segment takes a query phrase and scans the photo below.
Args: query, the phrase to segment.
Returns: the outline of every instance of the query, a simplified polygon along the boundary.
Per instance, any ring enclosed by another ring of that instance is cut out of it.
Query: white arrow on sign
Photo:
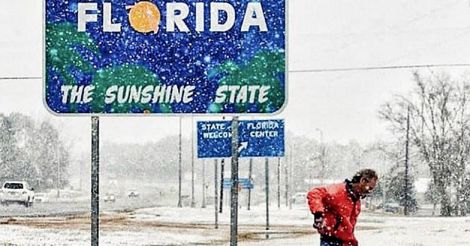
[[[247,149],[248,145],[248,142],[244,142],[240,143],[240,145],[238,149],[239,154],[243,149]]]

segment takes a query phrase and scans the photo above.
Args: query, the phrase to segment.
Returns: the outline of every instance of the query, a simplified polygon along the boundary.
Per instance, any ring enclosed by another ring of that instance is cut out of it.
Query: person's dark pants
[[[320,246],[343,246],[343,242],[340,240],[336,238],[323,235],[321,235],[320,240]]]

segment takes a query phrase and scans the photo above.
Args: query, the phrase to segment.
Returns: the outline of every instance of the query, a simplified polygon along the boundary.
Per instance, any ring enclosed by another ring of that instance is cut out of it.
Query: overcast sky
[[[368,0],[360,1],[338,0],[291,0],[289,4],[288,33],[289,70],[424,64],[470,63],[470,1],[415,0]],[[288,84],[288,104],[280,115],[272,118],[286,118],[286,130],[319,139],[317,128],[322,130],[325,141],[334,141],[345,143],[352,139],[366,143],[387,135],[386,125],[377,118],[378,107],[395,94],[409,91],[413,83],[410,69],[385,70],[313,73],[290,73]],[[21,76],[41,77],[42,71],[42,1],[37,0],[8,1],[8,7],[0,7],[0,77]],[[45,109],[42,99],[42,80],[31,80],[0,80],[0,113],[21,112],[39,120],[48,119],[62,129],[63,137],[69,142],[77,142],[76,148],[87,148],[90,134],[90,117],[54,117]],[[101,140],[119,142],[142,142],[155,140],[178,133],[178,117],[111,117],[101,118]],[[447,71],[458,78],[466,69],[441,68],[434,71]],[[184,134],[189,135],[191,118],[187,117],[183,120]],[[214,119],[198,117],[194,120]]]

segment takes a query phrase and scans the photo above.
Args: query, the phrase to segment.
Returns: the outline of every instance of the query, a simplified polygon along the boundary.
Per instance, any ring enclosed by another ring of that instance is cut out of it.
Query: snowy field
[[[101,219],[100,232],[100,245],[229,245],[229,212],[227,207],[223,214],[219,214],[220,224],[219,229],[214,229],[214,212],[213,208],[200,209],[159,207],[116,213],[105,213]],[[470,235],[470,217],[462,218],[428,218],[424,217],[408,218],[387,215],[383,216],[364,212],[360,217],[356,234],[361,246],[390,245],[410,246],[431,245],[470,245],[470,241],[466,235]],[[306,209],[299,207],[290,210],[283,208],[271,207],[270,219],[271,229],[270,239],[265,240],[265,208],[260,206],[248,211],[244,208],[240,209],[239,218],[239,245],[318,245],[319,238],[311,227],[312,218]],[[0,245],[90,245],[90,234],[89,217],[85,214],[68,217],[34,218],[1,218],[0,223]]]

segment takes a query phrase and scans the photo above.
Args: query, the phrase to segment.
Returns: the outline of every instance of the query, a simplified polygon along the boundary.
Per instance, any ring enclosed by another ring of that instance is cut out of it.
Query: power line
[[[409,65],[387,66],[382,66],[360,67],[337,68],[331,68],[309,69],[289,70],[290,73],[310,73],[333,72],[355,71],[378,70],[389,70],[400,69],[421,68],[444,67],[470,67],[470,64],[425,64],[421,65]]]
[[[29,77],[25,76],[27,77],[0,77],[0,80],[27,80],[42,79],[42,77],[32,77],[34,76]]]
[[[309,69],[289,70],[288,73],[310,73],[333,72],[357,71],[378,70],[394,70],[399,69],[422,68],[445,67],[470,67],[470,63],[463,63],[459,64],[432,64],[410,65],[383,66],[358,67],[334,68],[327,68]],[[25,80],[42,79],[42,77],[37,77],[31,76],[33,77],[0,77],[0,80]]]

